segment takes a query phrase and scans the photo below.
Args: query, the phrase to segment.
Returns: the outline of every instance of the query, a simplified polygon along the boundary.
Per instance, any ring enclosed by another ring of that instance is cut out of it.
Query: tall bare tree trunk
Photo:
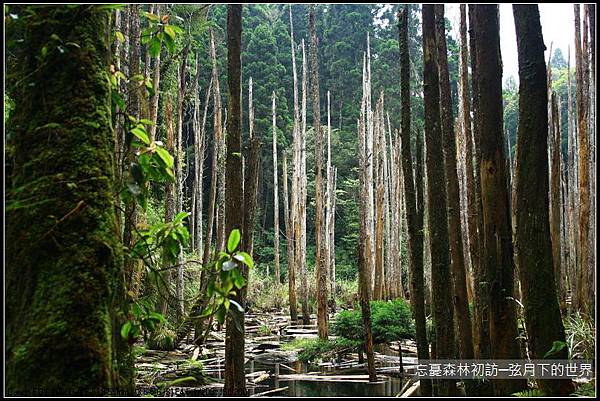
[[[306,117],[307,119],[306,107],[308,87],[307,76],[307,64],[304,40],[303,39],[301,44],[302,52],[303,65],[302,84],[302,103],[300,149],[300,174],[298,178],[300,191],[299,208],[299,226],[300,230],[298,234],[299,246],[296,246],[297,256],[297,266],[299,266],[300,272],[303,324],[307,325],[310,324],[310,312],[308,300],[309,296],[307,279],[306,252],[306,221],[307,187],[306,164]]]
[[[335,312],[335,252],[334,224],[335,214],[334,210],[335,198],[335,180],[334,173],[331,161],[331,119],[330,96],[330,90],[327,93],[327,162],[326,169],[327,173],[326,182],[326,206],[325,229],[326,235],[325,239],[326,257],[325,263],[326,269],[329,273],[329,281],[330,285],[329,289],[330,297],[329,302],[333,312]]]
[[[408,38],[409,6],[405,5],[398,13],[399,32],[401,97],[401,129],[402,163],[404,194],[408,233],[409,268],[411,272],[410,287],[410,297],[416,329],[417,351],[419,360],[429,360],[429,348],[426,330],[423,261],[423,247],[422,214],[417,211],[416,192],[422,193],[421,189],[421,171],[417,171],[417,181],[413,180],[413,172],[410,139],[411,135],[410,94],[410,72]],[[431,396],[432,390],[430,380],[421,380],[421,395]],[[417,144],[419,135],[417,133]]]
[[[128,7],[129,11],[128,15],[129,23],[129,52],[128,56],[129,72],[132,76],[140,74],[140,4],[133,4]],[[137,208],[135,202],[128,202],[125,207],[123,243],[126,247],[131,249],[136,241],[136,237],[135,233],[139,218]],[[131,79],[128,90],[128,114],[137,119],[142,118],[141,113],[141,99],[140,89],[137,81]],[[131,145],[133,138],[133,134],[126,132],[124,146],[124,160],[123,167],[129,167],[133,161],[134,155],[134,151]],[[131,284],[138,264],[133,258],[126,254],[124,263],[124,267],[126,282]]]
[[[178,94],[177,103],[177,136],[176,140],[177,144],[176,163],[176,185],[177,213],[183,212],[184,182],[184,163],[183,140],[184,99],[186,88],[186,74],[187,58],[189,51],[189,44],[184,47],[179,74]],[[176,283],[177,305],[177,314],[180,319],[184,314],[184,301],[183,297],[184,281],[184,264],[183,251],[178,254],[177,279]]]
[[[288,274],[288,283],[289,287],[288,294],[289,299],[291,322],[297,322],[297,302],[295,278],[296,274],[294,267],[294,245],[292,217],[289,205],[288,182],[287,156],[284,152],[283,159],[283,185],[285,228],[286,226],[286,235]]]
[[[439,68],[440,108],[441,125],[443,136],[445,175],[447,198],[447,225],[454,289],[454,309],[457,320],[460,355],[462,359],[470,359],[474,357],[471,320],[469,314],[467,290],[467,281],[462,239],[462,227],[460,213],[460,200],[457,171],[455,135],[453,127],[453,120],[445,32],[444,4],[435,5],[435,12],[437,51]],[[472,390],[468,388],[467,394]],[[471,381],[467,381],[470,387]]]
[[[562,280],[561,263],[562,252],[561,243],[561,205],[562,207],[560,182],[561,176],[561,140],[558,104],[555,93],[552,93],[550,102],[552,118],[550,125],[550,130],[552,146],[551,150],[552,154],[550,189],[551,200],[550,205],[550,229],[552,248],[552,255],[556,288],[559,299],[562,298],[561,284]]]
[[[507,180],[505,149],[502,132],[503,126],[502,101],[502,69],[499,33],[499,13],[497,5],[474,5],[473,27],[476,37],[474,49],[476,70],[475,99],[476,121],[479,127],[477,134],[480,138],[481,162],[480,169],[483,218],[483,237],[484,250],[482,266],[486,280],[490,285],[488,290],[490,303],[489,316],[492,357],[496,359],[517,359],[521,356],[517,339],[517,326],[515,304],[509,297],[513,294],[514,282],[514,266],[511,221]],[[526,381],[505,379],[493,381],[494,395],[507,395],[526,387]]]
[[[291,200],[291,207],[289,217],[289,221],[290,225],[288,237],[288,248],[288,274],[290,313],[292,322],[298,321],[297,308],[296,286],[295,282],[296,272],[300,270],[297,255],[299,251],[300,243],[300,218],[299,214],[300,192],[300,161],[301,145],[300,122],[300,116],[298,100],[298,83],[296,65],[295,48],[292,13],[290,4],[289,10],[292,60],[292,68],[294,87],[294,115],[293,138],[293,156],[292,158],[293,166]]]
[[[373,295],[373,300],[379,300],[383,299],[384,268],[384,176],[384,170],[382,154],[384,152],[381,135],[381,112],[383,105],[383,93],[382,91],[376,105],[375,112],[373,116],[373,137],[374,141],[373,154],[375,166],[375,184],[376,188],[375,197],[375,261],[374,272]]]
[[[439,161],[444,160],[443,137],[440,115],[440,85],[438,71],[437,49],[435,25],[435,5],[425,3],[422,7],[424,103],[427,177],[428,181],[428,230],[430,234],[432,295],[433,301],[433,313],[436,343],[436,358],[443,359],[450,359],[454,357],[454,324],[452,304],[452,276],[450,265],[447,200],[446,200],[444,164]],[[456,385],[454,380],[438,380],[438,396],[449,396],[456,394]],[[450,106],[442,99],[444,107]],[[445,45],[443,51],[445,57]],[[448,154],[452,157],[453,153]]]
[[[150,109],[149,118],[154,124],[150,126],[150,138],[151,142],[156,139],[157,121],[159,100],[160,94],[159,88],[160,82],[160,68],[161,64],[160,51],[154,60],[154,65],[152,86],[154,91],[151,98],[150,103]],[[156,15],[160,16],[161,8],[161,4],[156,4]]]
[[[478,76],[477,66],[475,58],[475,47],[478,40],[474,27],[474,5],[469,5],[469,36],[470,40],[469,47],[472,75],[472,106],[474,119],[472,128],[473,162],[473,178],[472,193],[473,205],[471,214],[476,228],[472,230],[471,238],[476,245],[472,250],[474,272],[475,312],[475,331],[476,335],[475,346],[475,357],[484,359],[491,358],[491,347],[489,327],[489,288],[483,261],[484,234],[483,229],[483,213],[482,209],[480,169],[481,161],[481,122],[480,115],[477,111]],[[468,108],[468,83],[465,83],[465,91],[467,98],[464,103],[465,107],[463,113],[471,112]],[[483,393],[489,393],[492,389],[490,384],[481,389]],[[466,40],[463,52],[466,56]],[[465,75],[469,71],[465,67]]]
[[[240,206],[244,203],[244,193],[240,189],[242,185],[243,177],[241,162],[241,42],[242,24],[242,9],[241,5],[228,5],[227,32],[228,64],[228,106],[229,114],[228,125],[226,167],[226,213],[225,230],[227,234],[236,229],[243,230],[244,208]],[[232,307],[227,317],[225,348],[225,375],[224,394],[229,396],[234,395],[243,396],[247,395],[244,367],[244,313]],[[246,290],[244,286],[233,298],[243,307],[245,306],[245,294]],[[240,264],[240,269],[243,276],[247,277],[247,268]],[[240,325],[235,324],[231,313],[237,313]],[[242,244],[242,250],[248,244]]]
[[[588,119],[587,87],[589,82],[587,63],[587,23],[584,17],[583,45],[581,41],[580,16],[580,5],[574,3],[575,24],[576,80],[576,90],[578,139],[579,204],[579,236],[578,269],[576,301],[577,308],[587,315],[593,306],[588,303],[593,298],[588,292],[587,278],[589,251],[588,247],[590,203],[589,184],[589,152]]]
[[[279,210],[278,187],[277,153],[277,141],[276,118],[276,104],[275,91],[272,92],[272,119],[273,151],[273,161],[274,203],[274,263],[275,281],[277,284],[281,284],[280,271],[280,266],[279,235]]]
[[[547,151],[548,127],[546,73],[544,58],[544,44],[537,5],[513,5],[513,9],[518,49],[519,73],[519,103],[518,154],[516,181],[517,193],[516,212],[517,220],[516,231],[517,257],[519,262],[525,309],[525,319],[532,359],[545,359],[547,353],[553,349],[555,340],[565,342],[565,333],[561,318],[555,283],[555,273],[552,266],[554,238],[550,239],[550,223],[548,207],[548,168]],[[550,380],[537,380],[539,387],[548,395],[566,396],[575,388],[570,380]],[[568,359],[568,350],[564,348],[551,356],[557,359]],[[556,101],[553,95],[553,108],[556,113]]]
[[[371,260],[371,248],[369,232],[369,223],[367,211],[368,193],[368,186],[372,185],[371,182],[367,181],[368,171],[366,163],[367,157],[367,150],[366,141],[367,135],[366,116],[367,104],[366,65],[366,57],[363,60],[363,90],[360,115],[360,118],[357,124],[359,140],[359,182],[360,186],[359,205],[359,232],[358,255],[359,295],[362,319],[365,332],[365,351],[367,355],[367,367],[370,381],[376,381],[377,376],[374,364],[373,345],[373,339],[371,323],[370,298],[371,298],[370,271],[367,267]]]
[[[317,53],[318,49],[318,40],[316,32],[315,10],[315,6],[311,4],[309,14],[309,28],[311,40],[311,87],[313,119],[313,126],[315,137],[315,201],[316,205],[315,212],[315,226],[316,250],[315,265],[317,284],[317,320],[319,339],[328,339],[328,307],[327,303],[328,299],[328,276],[327,265],[325,261],[327,254],[326,242],[328,237],[325,230],[326,225],[325,222],[326,217],[324,208],[323,195],[323,136],[320,118],[320,105],[319,82],[318,59]]]

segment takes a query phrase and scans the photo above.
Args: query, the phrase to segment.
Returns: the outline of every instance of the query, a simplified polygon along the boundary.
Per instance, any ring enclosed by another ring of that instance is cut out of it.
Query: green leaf
[[[98,10],[106,10],[123,9],[125,6],[125,4],[103,4],[105,5],[100,5],[98,6]]]
[[[229,238],[228,239],[227,248],[230,253],[233,253],[236,249],[240,241],[241,237],[241,235],[239,229],[233,229],[230,234]]]
[[[164,35],[165,43],[167,50],[171,53],[175,53],[176,49],[176,45],[174,39],[168,35],[166,35],[165,37]]]
[[[118,92],[114,91],[111,92],[112,101],[122,110],[126,107],[125,103],[122,97]]]
[[[235,269],[231,271],[231,273],[234,285],[239,289],[243,288],[246,283],[245,279],[239,270],[240,269]]]
[[[140,123],[147,125],[154,125],[156,124],[152,121],[147,119],[140,119]]]
[[[124,43],[125,39],[125,38],[122,32],[116,30],[115,35],[117,39],[120,43]]]
[[[167,168],[172,168],[174,163],[174,159],[169,153],[166,149],[157,146],[156,151],[160,158],[164,161]]]
[[[121,337],[124,339],[128,339],[130,330],[131,330],[132,324],[132,322],[130,321],[126,321],[121,328]]]
[[[174,40],[176,36],[176,33],[172,25],[166,24],[168,25],[164,25],[164,32],[168,35]]]
[[[137,74],[135,75],[130,79],[140,82],[144,80],[144,75],[142,74]]]
[[[543,358],[545,359],[557,353],[566,347],[567,345],[565,342],[561,341],[554,341],[551,349],[545,354]]]
[[[254,263],[252,257],[247,253],[242,251],[238,251],[234,256],[235,259],[240,261],[247,265],[250,269],[254,267]]]
[[[161,48],[161,41],[158,37],[154,37],[150,40],[148,49],[149,51],[151,56],[155,58],[156,57],[160,54]]]
[[[165,323],[166,321],[165,317],[160,313],[151,311],[149,314],[149,318],[152,319],[160,321],[161,323]]]
[[[215,317],[220,324],[223,324],[225,320],[225,315],[226,317],[227,309],[223,306],[225,305],[221,305],[217,311],[215,315]]]
[[[155,22],[159,22],[159,16],[156,15],[148,12],[143,12],[143,15],[148,19]]]
[[[144,127],[138,125],[138,126],[132,129],[131,132],[133,134],[143,142],[147,145],[149,145],[150,141],[147,133]]]

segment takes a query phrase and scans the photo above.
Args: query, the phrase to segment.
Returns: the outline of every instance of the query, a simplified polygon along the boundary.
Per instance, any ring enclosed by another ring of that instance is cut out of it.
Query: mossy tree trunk
[[[517,257],[519,263],[525,310],[525,318],[529,340],[529,346],[533,359],[544,359],[547,352],[552,349],[554,340],[565,342],[565,333],[561,317],[555,284],[556,277],[553,267],[553,249],[550,233],[549,208],[548,192],[549,188],[547,151],[548,127],[546,72],[544,57],[545,50],[537,5],[513,5],[513,11],[517,38],[519,69],[519,116],[516,182],[516,227]],[[538,385],[548,395],[567,395],[574,389],[571,380],[538,380]],[[567,347],[552,355],[552,359],[568,359]]]
[[[42,388],[54,396],[72,390],[83,395],[98,388],[131,388],[131,375],[121,375],[120,366],[130,370],[118,351],[129,348],[118,337],[125,290],[122,249],[114,205],[116,197],[115,178],[114,133],[111,126],[110,84],[108,78],[110,31],[110,14],[90,4],[76,7],[48,6],[36,8],[38,23],[22,26],[24,41],[18,46],[28,51],[22,55],[17,75],[25,80],[14,88],[10,98],[15,99],[16,107],[9,122],[11,143],[14,147],[14,173],[7,178],[7,216],[6,234],[11,240],[6,243],[6,289],[9,294],[6,305],[6,390],[9,395],[28,395],[33,388]],[[77,44],[63,53],[50,47],[43,61],[38,57],[52,34],[58,35],[63,41]],[[19,13],[25,8],[16,7],[14,12]]]

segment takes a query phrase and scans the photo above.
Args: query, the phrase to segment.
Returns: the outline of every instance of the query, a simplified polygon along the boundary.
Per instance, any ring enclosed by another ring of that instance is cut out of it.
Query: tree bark
[[[11,297],[6,297],[6,394],[14,396],[40,396],[34,389],[45,389],[47,395],[105,395],[105,390],[118,387],[133,392],[133,375],[133,366],[118,352],[129,353],[129,346],[120,339],[120,328],[123,321],[115,312],[124,308],[125,294],[122,247],[114,205],[116,195],[114,146],[115,138],[110,119],[111,91],[107,78],[107,67],[110,63],[110,13],[95,6],[81,6],[71,10],[61,6],[36,7],[35,24],[27,24],[27,34],[18,46],[28,50],[19,61],[17,76],[36,85],[17,85],[10,95],[16,105],[7,126],[12,127],[9,141],[14,149],[14,173],[7,177],[6,232],[14,241],[6,241],[6,288]],[[48,40],[48,32],[54,32],[67,42],[79,43],[65,54],[49,50],[44,61],[39,61],[40,50]],[[24,208],[33,198],[42,201]]]
[[[500,49],[498,5],[474,5],[473,27],[476,37],[474,49],[475,53],[476,79],[475,90],[476,110],[476,118],[479,128],[477,133],[480,139],[481,163],[480,167],[483,228],[483,244],[484,250],[482,264],[483,275],[489,284],[487,290],[490,302],[489,315],[489,323],[492,357],[496,359],[519,359],[520,355],[517,334],[515,303],[508,298],[512,296],[514,284],[514,269],[512,235],[507,179],[505,149],[502,131],[503,127],[502,100],[502,67]],[[527,381],[506,379],[493,381],[494,395],[504,395],[511,394],[525,387]]]
[[[234,229],[242,230],[244,215],[244,194],[242,190],[243,173],[241,166],[241,46],[242,20],[242,4],[238,5],[228,5],[227,31],[228,67],[228,106],[229,114],[227,126],[226,186],[225,199],[226,209],[225,231],[228,235]],[[229,396],[234,395],[243,396],[247,395],[244,367],[244,313],[232,307],[227,315],[225,349],[225,375],[224,394]],[[244,308],[245,304],[245,289],[243,288],[232,298]],[[237,313],[240,324],[239,330],[233,319],[231,313]],[[247,268],[240,264],[240,269],[243,276],[247,278]]]
[[[440,107],[441,125],[443,136],[443,145],[444,153],[447,200],[447,224],[454,289],[454,308],[457,319],[460,355],[462,359],[473,359],[472,327],[469,313],[467,291],[467,282],[462,239],[462,226],[460,214],[460,198],[457,172],[455,134],[453,127],[453,120],[445,32],[444,5],[435,5],[437,50],[439,69]]]
[[[593,295],[589,294],[589,287],[586,282],[587,278],[589,252],[588,245],[590,204],[589,181],[589,152],[588,119],[587,87],[589,83],[587,64],[587,36],[586,21],[584,17],[583,44],[580,40],[581,36],[580,21],[580,4],[574,4],[575,26],[576,78],[577,127],[578,143],[579,209],[579,242],[576,305],[583,313],[588,314],[593,306],[589,302],[591,298],[593,303]]]
[[[316,205],[315,212],[315,242],[316,250],[315,265],[317,284],[317,318],[318,334],[320,339],[328,339],[328,307],[327,303],[328,299],[328,273],[327,266],[325,262],[326,256],[326,245],[327,237],[325,229],[326,225],[324,219],[326,217],[323,203],[323,136],[320,118],[320,105],[319,82],[318,59],[317,55],[318,47],[318,40],[316,32],[315,10],[315,6],[311,4],[309,14],[309,28],[311,40],[311,87],[313,119],[313,126],[315,137],[315,201]]]
[[[544,56],[545,50],[537,5],[514,5],[513,9],[518,49],[519,73],[519,114],[517,166],[516,179],[516,214],[517,222],[516,231],[517,257],[519,262],[525,309],[525,317],[532,359],[544,359],[553,346],[554,341],[566,341],[564,329],[561,318],[555,283],[555,273],[552,266],[553,252],[553,245],[550,238],[550,224],[548,208],[548,172],[547,149],[548,125],[546,75]],[[564,396],[573,391],[573,383],[569,380],[536,380],[544,394]],[[569,354],[566,347],[551,356],[556,359],[567,359]]]
[[[277,285],[281,283],[280,273],[279,230],[279,210],[278,187],[277,153],[277,141],[276,118],[276,106],[275,91],[272,92],[272,113],[273,157],[273,165],[274,205],[274,263],[275,281]]]
[[[408,25],[409,9],[406,5],[398,13],[399,31],[401,98],[401,131],[402,161],[404,194],[408,232],[409,268],[411,272],[410,289],[410,298],[415,321],[418,356],[419,360],[429,360],[429,347],[427,339],[425,313],[424,277],[423,272],[423,249],[422,214],[418,214],[417,208],[416,193],[422,182],[420,171],[416,172],[417,182],[414,182],[410,141],[411,126],[410,103],[410,72],[408,38]],[[431,380],[421,380],[421,394],[425,396],[431,396]],[[419,137],[417,133],[417,143]],[[417,145],[417,155],[419,150]]]
[[[484,267],[483,254],[484,239],[483,226],[483,215],[481,195],[481,176],[480,172],[481,158],[481,122],[480,115],[477,111],[478,76],[477,65],[475,58],[475,47],[478,40],[474,27],[474,5],[469,5],[469,21],[470,55],[472,75],[472,95],[473,123],[472,138],[474,162],[473,175],[473,201],[472,216],[477,229],[472,231],[475,247],[474,267],[475,313],[475,330],[476,334],[475,349],[475,357],[484,359],[491,358],[491,348],[489,326],[489,289]],[[468,85],[466,94],[468,102]],[[491,390],[489,387],[483,391]]]
[[[452,304],[452,278],[450,268],[447,200],[446,200],[444,165],[438,161],[444,160],[443,143],[443,135],[440,116],[440,85],[438,71],[437,49],[439,45],[436,40],[435,22],[435,6],[431,4],[422,5],[424,103],[427,177],[428,181],[428,230],[430,234],[430,243],[431,251],[433,312],[437,349],[437,358],[444,359],[450,359],[454,357],[454,324]],[[438,396],[449,396],[456,393],[456,384],[454,380],[438,380]],[[447,107],[446,99],[442,99],[442,104]],[[443,51],[445,57],[445,45]],[[453,153],[447,156],[453,157]]]

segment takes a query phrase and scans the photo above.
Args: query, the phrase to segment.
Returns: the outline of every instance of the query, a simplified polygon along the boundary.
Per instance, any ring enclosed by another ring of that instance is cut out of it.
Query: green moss
[[[117,383],[115,321],[114,310],[119,310],[123,284],[118,281],[122,267],[122,252],[116,225],[113,154],[114,140],[110,122],[110,89],[105,80],[108,51],[105,33],[109,26],[108,13],[87,6],[77,9],[77,18],[73,18],[73,11],[63,6],[36,7],[36,24],[28,24],[29,33],[24,48],[34,49],[47,41],[50,31],[55,31],[62,39],[81,44],[79,48],[73,48],[64,54],[50,51],[43,65],[33,55],[25,55],[19,74],[36,85],[24,85],[15,89],[16,106],[10,120],[13,130],[14,168],[7,190],[7,203],[29,207],[16,207],[7,212],[7,235],[12,239],[6,250],[6,287],[11,296],[6,305],[7,394],[25,395],[31,392],[32,384],[51,393],[64,389],[85,393],[85,389],[112,387]],[[47,22],[52,20],[61,22],[50,26]]]

